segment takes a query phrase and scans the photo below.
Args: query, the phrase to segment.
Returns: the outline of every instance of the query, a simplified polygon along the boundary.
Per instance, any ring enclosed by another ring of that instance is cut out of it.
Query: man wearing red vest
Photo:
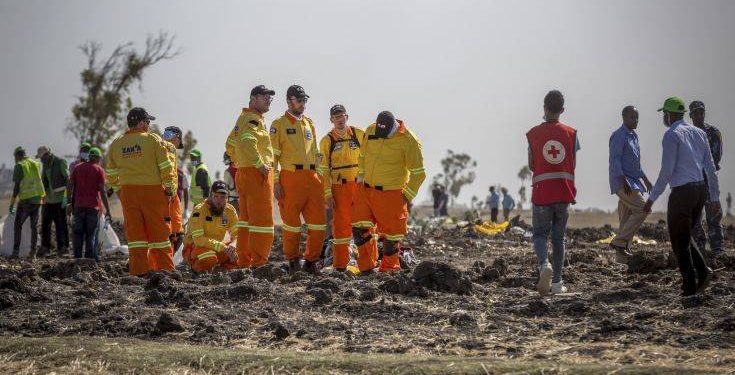
[[[560,122],[559,117],[564,111],[564,98],[561,92],[552,89],[544,98],[544,116],[545,122],[531,129],[527,134],[529,146],[529,167],[533,173],[532,184],[532,213],[534,249],[537,255],[539,268],[539,278],[537,289],[541,295],[564,293],[568,289],[563,285],[562,276],[565,249],[564,245],[569,205],[575,203],[576,189],[574,183],[574,173],[576,161],[576,153],[579,149],[576,130]],[[553,254],[552,264],[548,263],[547,240],[551,231]]]

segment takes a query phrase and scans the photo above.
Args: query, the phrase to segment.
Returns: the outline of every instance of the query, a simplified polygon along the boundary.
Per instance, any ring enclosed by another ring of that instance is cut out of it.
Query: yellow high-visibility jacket
[[[189,219],[187,233],[185,237],[185,244],[189,244],[193,243],[196,247],[209,249],[217,252],[223,250],[226,246],[223,242],[226,233],[229,232],[230,238],[234,240],[237,236],[238,224],[238,217],[234,207],[231,204],[227,203],[222,214],[218,216],[213,216],[211,212],[208,199],[195,206]]]
[[[166,141],[156,134],[145,131],[131,129],[111,143],[107,157],[107,167],[106,171],[109,185],[116,191],[123,185],[162,185],[175,191],[177,186],[177,174],[175,166],[170,159]]]
[[[273,150],[269,133],[266,127],[263,116],[257,112],[245,107],[237,120],[235,125],[227,139],[226,149],[227,153],[238,168],[249,167],[259,168],[265,165],[271,166],[273,162]]]
[[[325,193],[326,198],[332,195],[331,185],[343,183],[345,181],[354,181],[358,173],[358,161],[360,153],[360,147],[364,141],[364,131],[351,126],[347,126],[345,133],[342,137],[338,136],[334,129],[327,135],[322,138],[320,142],[320,152],[322,156],[319,171],[323,177]]]
[[[399,127],[390,138],[375,138],[376,127],[374,123],[366,129],[364,141],[361,146],[358,171],[358,175],[363,177],[364,183],[374,187],[379,187],[385,190],[402,190],[404,196],[410,201],[415,197],[426,176],[423,164],[422,146],[415,134],[406,128],[405,124],[398,119]]]
[[[286,170],[293,171],[297,169],[296,165],[301,165],[303,169],[309,169],[313,165],[315,170],[317,166],[317,160],[318,148],[315,129],[313,121],[304,115],[300,120],[287,112],[283,116],[273,121],[270,130],[271,143],[273,148],[274,160],[274,167],[280,165],[280,170]],[[278,180],[278,174],[275,174],[275,180]]]
[[[174,181],[173,191],[177,191],[179,183],[178,177],[179,160],[178,156],[176,154],[176,146],[172,143],[164,139],[163,142],[166,146],[166,150],[168,151],[168,161],[170,161],[176,174],[176,178]]]

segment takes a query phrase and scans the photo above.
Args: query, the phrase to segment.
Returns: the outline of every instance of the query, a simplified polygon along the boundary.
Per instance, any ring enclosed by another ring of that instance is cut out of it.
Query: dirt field
[[[613,263],[610,251],[592,242],[607,235],[606,228],[570,229],[565,280],[572,293],[540,299],[535,291],[535,258],[530,243],[520,235],[480,236],[469,227],[448,229],[426,227],[423,234],[413,231],[408,240],[422,262],[413,270],[394,275],[347,276],[338,273],[313,277],[304,273],[289,276],[280,268],[280,246],[273,253],[273,266],[255,271],[242,271],[196,276],[182,268],[171,275],[157,274],[148,278],[128,277],[125,259],[105,259],[100,268],[88,263],[75,264],[72,260],[28,262],[0,260],[0,332],[0,370],[28,368],[29,372],[96,373],[140,372],[144,367],[154,373],[191,371],[211,373],[268,372],[272,358],[292,358],[274,369],[280,372],[332,373],[447,373],[541,373],[617,371],[643,373],[700,370],[707,372],[735,371],[735,262],[732,226],[728,228],[728,255],[714,260],[717,276],[706,295],[680,299],[679,276],[668,254],[668,244],[634,248],[635,256],[627,266]],[[120,350],[146,346],[183,351],[155,367],[133,358],[121,359],[122,354],[98,350],[98,345],[111,345]],[[264,355],[249,367],[202,365],[202,358],[224,351]],[[665,227],[646,224],[641,233],[647,238],[665,242]],[[201,345],[192,358],[181,357],[191,345]],[[437,358],[437,367],[427,367],[421,358]],[[79,366],[72,368],[65,361],[77,361]],[[95,342],[95,350],[83,348]],[[370,365],[373,360],[386,366]]]

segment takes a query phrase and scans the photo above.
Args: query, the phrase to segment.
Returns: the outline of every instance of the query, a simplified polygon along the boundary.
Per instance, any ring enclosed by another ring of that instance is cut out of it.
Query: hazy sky
[[[0,151],[0,162],[11,163],[13,148],[20,143],[34,152],[39,144],[49,144],[57,154],[74,154],[78,143],[63,132],[76,96],[81,94],[79,74],[86,61],[77,47],[88,40],[102,42],[106,54],[118,43],[133,41],[140,47],[146,35],[163,30],[175,34],[183,53],[172,61],[162,62],[145,73],[143,91],[133,92],[134,103],[147,108],[161,126],[174,125],[193,130],[210,167],[220,167],[225,139],[253,86],[263,83],[277,90],[277,98],[266,118],[268,122],[283,114],[285,90],[292,83],[302,84],[311,96],[306,112],[315,120],[319,138],[329,130],[328,108],[336,102],[347,106],[351,124],[365,128],[382,109],[393,110],[423,141],[428,180],[440,170],[439,161],[448,149],[470,153],[478,162],[476,183],[463,191],[460,200],[468,201],[472,195],[485,196],[488,184],[503,184],[515,192],[520,185],[516,173],[526,162],[525,131],[541,122],[543,97],[548,90],[558,88],[566,95],[566,111],[562,120],[578,129],[582,146],[576,167],[579,207],[615,208],[616,199],[608,193],[608,135],[620,125],[620,109],[630,103],[640,108],[639,133],[645,171],[653,181],[660,165],[663,128],[657,109],[668,95],[681,95],[687,102],[699,98],[707,104],[707,121],[720,127],[726,142],[720,188],[724,193],[735,188],[734,155],[729,136],[735,133],[726,116],[735,101],[735,1],[364,1],[0,1]],[[424,186],[419,200],[429,199]],[[664,196],[656,206],[663,209]]]

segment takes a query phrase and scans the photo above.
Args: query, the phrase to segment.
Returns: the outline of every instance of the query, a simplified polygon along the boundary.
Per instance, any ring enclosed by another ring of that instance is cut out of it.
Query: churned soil
[[[710,261],[717,274],[705,294],[687,298],[680,297],[680,277],[666,239],[665,225],[647,225],[641,233],[658,241],[656,246],[636,246],[628,265],[613,263],[613,252],[593,241],[609,236],[609,227],[570,230],[564,277],[569,293],[542,298],[535,292],[536,260],[530,241],[521,234],[507,232],[491,238],[477,234],[468,225],[445,229],[437,227],[411,231],[407,241],[420,262],[411,269],[395,274],[350,275],[341,273],[288,275],[280,259],[280,245],[274,249],[273,262],[264,268],[197,275],[180,265],[174,273],[157,273],[144,277],[128,276],[126,258],[110,255],[100,264],[69,259],[41,259],[34,262],[0,259],[0,336],[103,336],[232,347],[302,351],[490,356],[533,359],[606,360],[629,364],[644,364],[665,361],[725,370],[735,367],[735,258],[732,254],[733,228],[727,228],[728,254]]]

